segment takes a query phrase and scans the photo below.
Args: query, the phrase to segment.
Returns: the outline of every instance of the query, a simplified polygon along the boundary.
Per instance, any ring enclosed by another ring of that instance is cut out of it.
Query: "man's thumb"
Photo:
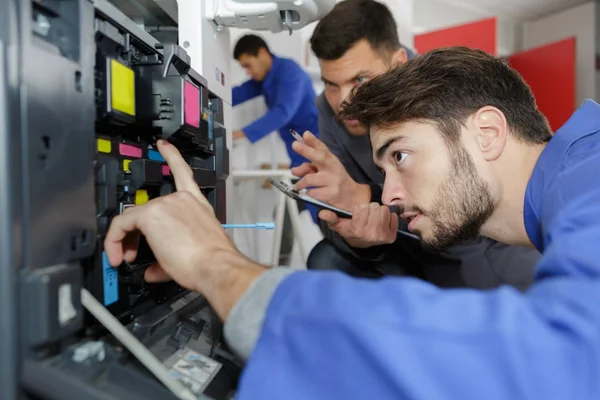
[[[319,218],[324,221],[331,225],[334,225],[338,223],[340,219],[335,213],[329,210],[321,210],[318,215]]]

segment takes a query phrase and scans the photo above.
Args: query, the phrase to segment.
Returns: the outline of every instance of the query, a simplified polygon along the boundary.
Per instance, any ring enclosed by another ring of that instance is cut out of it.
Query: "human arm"
[[[202,196],[185,161],[174,158],[161,142],[159,149],[171,167],[178,192],[130,209],[112,221],[104,247],[112,265],[118,265],[121,260],[135,258],[136,232],[144,234],[158,262],[146,272],[145,279],[156,282],[171,277],[187,288],[203,293],[225,323],[226,338],[237,353],[246,357],[251,354],[237,395],[240,399],[351,398],[443,398],[596,399],[600,394],[600,307],[600,277],[596,244],[598,236],[600,195],[596,193],[572,202],[572,208],[557,203],[556,220],[561,222],[548,231],[549,244],[538,268],[538,282],[526,295],[508,287],[484,292],[472,290],[443,290],[412,278],[386,278],[374,281],[352,279],[341,273],[266,269],[240,255],[220,226],[209,203]],[[256,343],[246,343],[244,348],[231,332],[237,330],[257,338]],[[556,189],[572,196],[572,187],[560,186]],[[263,296],[262,303],[253,294]]]
[[[281,282],[270,302],[258,341],[248,362],[238,394],[240,399],[361,398],[416,398],[555,399],[576,398],[595,399],[600,394],[597,377],[599,372],[598,311],[591,322],[589,313],[600,298],[594,285],[580,285],[569,288],[568,282],[547,282],[525,296],[508,287],[486,292],[471,290],[443,290],[410,278],[388,278],[376,281],[358,280],[336,273],[313,273],[309,271],[293,273]],[[556,293],[580,290],[593,294],[592,303],[582,308],[576,294],[548,302]],[[269,385],[260,380],[268,373]]]
[[[300,78],[292,75],[282,77],[276,85],[276,90],[274,103],[264,115],[243,128],[242,130],[250,142],[254,143],[261,139],[272,132],[280,129],[290,121],[298,110],[302,101],[303,96],[301,92],[303,90]]]
[[[357,206],[380,202],[381,189],[375,184],[360,184],[353,179],[348,172],[346,166],[353,163],[352,158],[338,142],[336,135],[345,134],[335,119],[333,112],[322,95],[316,100],[319,117],[319,139],[310,133],[304,133],[305,146],[298,142],[293,144],[295,151],[312,161],[292,169],[292,173],[301,178],[295,187],[300,190],[308,187],[307,194],[319,200],[333,205],[339,208],[351,211]],[[367,234],[361,234],[361,228],[355,232],[348,227],[352,224],[335,224],[331,226],[330,221],[334,218],[333,213],[328,213],[321,211],[319,215],[318,223],[324,237],[334,244],[337,249],[359,259],[373,261],[381,258],[388,246],[380,243],[366,243],[362,239]],[[373,227],[375,234],[382,233],[377,227]],[[341,225],[341,229],[335,229],[337,225]]]
[[[248,80],[242,84],[233,88],[232,91],[232,105],[235,106],[249,100],[262,95],[260,83],[253,80]]]
[[[466,289],[444,290],[410,278],[387,278],[376,281],[355,280],[340,274],[313,274],[301,271],[288,277],[277,288],[268,308],[261,335],[251,356],[238,394],[240,398],[280,398],[285,393],[287,398],[409,398],[562,399],[569,398],[596,399],[600,394],[600,312],[600,269],[598,262],[597,239],[600,235],[600,187],[589,190],[591,180],[564,176],[562,185],[554,185],[553,193],[545,193],[543,223],[547,223],[547,248],[537,268],[536,284],[524,295],[512,287],[502,287],[489,292]],[[257,384],[258,377],[270,370],[268,388]],[[576,193],[586,193],[574,199]]]
[[[361,245],[361,239],[366,231],[365,226],[355,219],[354,227],[357,233],[350,235],[356,237],[355,242],[348,233],[352,232],[352,221],[346,226],[345,235],[343,236],[332,227],[332,222],[336,221],[337,217],[333,213],[323,212],[318,215],[326,219],[318,218],[318,225],[324,237],[334,244],[337,249],[360,260],[371,261],[375,261],[380,260],[393,244],[378,244],[374,245],[368,242]],[[373,183],[368,184],[362,184],[365,195],[362,198],[360,194],[347,195],[359,199],[354,207],[375,203],[381,204],[381,199],[382,189],[380,185]],[[326,133],[321,136],[323,141],[333,154],[340,158],[340,162],[344,165],[345,154],[334,141]],[[385,236],[393,232],[393,226],[390,233],[381,229],[377,226],[374,226],[369,229],[371,235],[378,234]],[[391,227],[398,221],[398,225],[404,225],[403,221],[397,218],[396,221],[389,220]],[[368,220],[368,216],[362,215],[359,220]],[[357,210],[352,209],[353,215],[357,215]],[[389,240],[383,238],[382,242],[388,242]],[[365,209],[362,213],[366,213]]]
[[[265,272],[265,268],[249,260],[239,253],[215,216],[212,206],[202,194],[193,177],[192,171],[174,146],[161,139],[156,145],[169,166],[175,181],[177,192],[151,200],[143,205],[129,208],[123,213],[112,220],[104,242],[104,249],[111,265],[118,266],[124,260],[131,262],[136,258],[140,235],[144,235],[156,258],[157,262],[147,269],[144,276],[148,282],[159,282],[173,279],[186,288],[203,293],[221,318],[225,319],[233,306],[258,276]]]

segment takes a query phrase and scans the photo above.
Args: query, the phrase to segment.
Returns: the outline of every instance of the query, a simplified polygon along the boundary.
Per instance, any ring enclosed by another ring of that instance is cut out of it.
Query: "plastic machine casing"
[[[229,168],[223,98],[210,89],[206,79],[191,67],[190,57],[180,46],[159,42],[107,1],[10,0],[0,3],[0,229],[0,318],[2,323],[0,384],[3,399],[175,399],[151,374],[82,307],[81,291],[84,287],[154,354],[173,375],[201,397],[228,398],[234,390],[241,366],[228,351],[221,338],[221,324],[202,296],[185,290],[174,283],[149,285],[142,279],[143,270],[155,259],[147,246],[142,246],[137,261],[114,268],[108,265],[102,249],[103,238],[112,216],[174,190],[174,183],[167,165],[153,146],[158,138],[168,139],[179,148],[193,170],[195,179],[213,206],[220,221],[226,222],[226,184]],[[190,371],[196,371],[196,380],[190,378]]]

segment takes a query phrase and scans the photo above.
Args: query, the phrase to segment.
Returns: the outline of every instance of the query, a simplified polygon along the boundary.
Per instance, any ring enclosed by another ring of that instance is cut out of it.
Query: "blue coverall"
[[[279,131],[281,137],[286,146],[292,168],[308,161],[294,151],[291,146],[295,139],[289,132],[290,127],[301,134],[308,130],[318,137],[318,116],[315,102],[316,96],[311,78],[297,63],[290,59],[283,58],[273,55],[273,62],[270,70],[262,82],[248,80],[241,85],[233,88],[232,95],[233,106],[262,95],[268,108],[268,112],[263,116],[242,129],[251,143],[254,143],[273,131]]]
[[[548,143],[537,163],[527,186],[524,202],[524,221],[528,237],[543,255],[536,269],[535,284],[524,294],[508,286],[486,291],[466,289],[439,289],[421,280],[391,277],[373,281],[354,279],[338,272],[293,272],[280,282],[269,304],[261,333],[244,372],[238,396],[239,400],[350,399],[374,399],[575,400],[600,400],[600,106],[588,99]]]

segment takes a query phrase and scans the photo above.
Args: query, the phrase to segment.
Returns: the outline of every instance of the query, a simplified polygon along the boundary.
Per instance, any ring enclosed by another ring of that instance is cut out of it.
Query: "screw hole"
[[[75,74],[75,88],[78,92],[82,92],[82,75],[80,71],[76,71]]]
[[[88,235],[86,230],[83,230],[81,234],[81,244],[83,245],[87,244]]]

